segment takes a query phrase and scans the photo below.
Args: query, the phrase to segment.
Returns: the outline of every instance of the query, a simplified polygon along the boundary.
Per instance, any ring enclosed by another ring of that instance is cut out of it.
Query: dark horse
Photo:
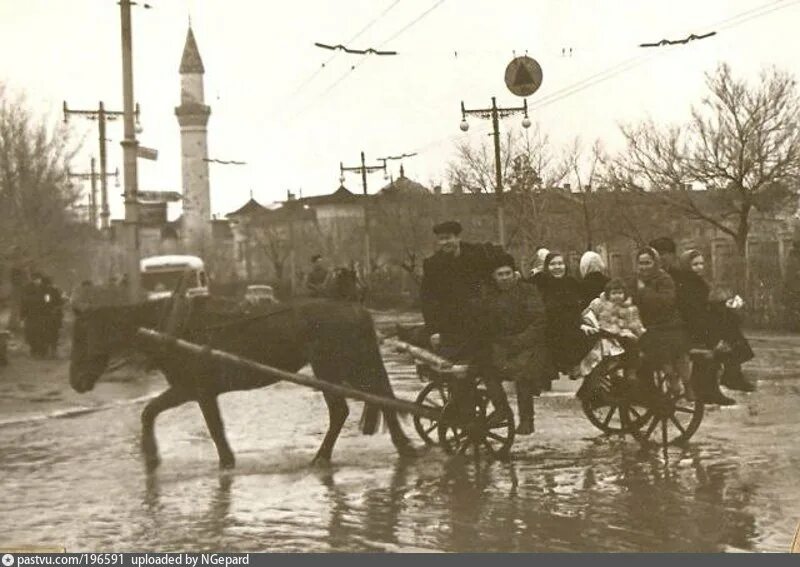
[[[277,307],[271,312],[250,317],[216,308],[213,298],[196,298],[186,305],[178,334],[181,338],[294,373],[309,362],[317,378],[332,383],[345,383],[369,392],[387,397],[394,396],[379,350],[372,318],[368,311],[356,303],[321,299]],[[226,438],[217,399],[221,393],[259,388],[273,384],[278,380],[219,366],[207,359],[143,344],[134,337],[138,327],[157,328],[169,303],[152,302],[129,306],[99,307],[80,314],[75,322],[69,382],[78,393],[91,390],[112,361],[133,353],[144,354],[151,365],[164,373],[170,387],[147,404],[142,413],[142,447],[148,467],[156,467],[159,461],[154,429],[155,418],[162,412],[190,401],[198,402],[219,455],[220,467],[233,467],[235,458]],[[346,400],[338,395],[323,393],[329,412],[329,428],[313,462],[329,461],[336,441],[349,412]],[[400,455],[411,455],[414,451],[400,424],[395,411],[382,410],[393,442]],[[362,424],[364,433],[375,433],[381,410],[367,403]]]

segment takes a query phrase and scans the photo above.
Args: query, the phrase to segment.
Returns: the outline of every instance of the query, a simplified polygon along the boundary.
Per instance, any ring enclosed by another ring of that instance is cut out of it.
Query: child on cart
[[[640,355],[638,340],[646,331],[641,321],[637,307],[633,305],[632,300],[624,282],[619,279],[612,279],[607,283],[603,292],[589,304],[582,314],[581,330],[588,336],[598,337],[596,343],[583,359],[571,372],[571,377],[575,379],[588,377],[602,364],[604,368],[614,367],[621,369],[627,381],[633,381],[639,365]]]

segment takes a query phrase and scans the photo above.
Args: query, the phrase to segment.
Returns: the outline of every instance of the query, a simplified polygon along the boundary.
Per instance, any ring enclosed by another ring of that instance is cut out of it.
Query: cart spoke
[[[644,436],[645,438],[646,439],[650,439],[649,438],[655,429],[658,423],[658,418],[654,416]]]
[[[694,414],[696,410],[689,408],[685,407],[676,405],[674,408],[676,412],[681,412],[685,413]]]
[[[435,422],[434,420],[429,428],[425,429],[425,433],[428,434],[429,434],[433,431],[438,427],[438,422]]]
[[[664,446],[668,445],[668,426],[667,421],[668,420],[664,419],[661,421],[662,425],[662,443]]]
[[[616,412],[618,408],[617,407],[612,405],[609,410],[608,413],[604,419],[603,424],[604,426],[608,426],[608,425]]]
[[[674,415],[670,416],[670,419],[673,423],[678,429],[681,433],[681,435],[685,435],[686,434],[686,430],[679,421],[679,420],[676,419]]]
[[[502,443],[503,443],[507,442],[508,438],[509,437],[504,437],[495,433],[491,431],[487,431],[486,436],[496,440]]]

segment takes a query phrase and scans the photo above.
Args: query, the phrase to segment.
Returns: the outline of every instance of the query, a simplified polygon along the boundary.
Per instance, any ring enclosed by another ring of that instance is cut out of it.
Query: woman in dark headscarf
[[[490,346],[490,371],[496,382],[503,380],[515,380],[519,412],[518,434],[529,434],[534,431],[533,418],[533,396],[537,396],[544,387],[543,381],[548,381],[548,356],[545,339],[546,318],[544,306],[535,287],[519,280],[515,273],[515,262],[511,255],[504,253],[495,257],[491,263],[490,284],[485,288],[481,303],[483,330],[488,337]]]
[[[728,307],[724,302],[710,301],[710,287],[704,278],[705,260],[701,252],[697,250],[688,250],[680,256],[680,276],[677,288],[678,302],[683,319],[686,323],[692,340],[701,346],[714,350],[724,365],[722,383],[726,386],[745,391],[753,391],[755,387],[745,379],[741,371],[741,364],[753,358],[754,354],[747,340],[742,334],[739,320],[734,309]]]
[[[670,388],[676,393],[680,391],[682,384],[688,396],[692,395],[690,387],[691,364],[688,355],[690,346],[677,305],[676,287],[674,281],[662,268],[659,254],[652,247],[644,247],[637,252],[637,274],[630,285],[634,303],[639,309],[642,321],[647,331],[641,338],[640,346],[649,368],[666,368],[670,375]]]
[[[538,287],[544,301],[547,315],[547,324],[546,335],[552,361],[558,370],[566,373],[577,365],[592,346],[593,341],[585,336],[580,330],[582,312],[584,308],[582,289],[578,281],[569,275],[563,255],[552,251],[546,258],[544,264],[544,275],[539,281]]]
[[[600,255],[593,251],[587,251],[582,256],[580,260],[579,266],[581,278],[581,287],[583,296],[584,306],[588,306],[592,301],[603,293],[606,285],[611,280],[605,273],[606,267]]]

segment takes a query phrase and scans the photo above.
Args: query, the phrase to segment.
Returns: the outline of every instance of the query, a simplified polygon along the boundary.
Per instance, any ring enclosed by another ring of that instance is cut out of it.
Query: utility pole
[[[119,0],[121,20],[121,28],[124,138],[121,143],[123,150],[125,225],[125,242],[126,260],[130,289],[130,299],[135,302],[139,301],[141,287],[138,224],[139,213],[137,195],[138,191],[137,162],[138,145],[134,123],[135,117],[132,54],[132,41],[131,0]]]
[[[364,201],[364,218],[365,222],[364,243],[364,252],[365,256],[364,275],[369,275],[371,268],[370,237],[369,203],[366,198],[368,196],[367,183],[367,173],[371,173],[382,170],[386,174],[386,161],[384,160],[383,165],[377,166],[378,165],[367,166],[365,162],[365,155],[362,150],[360,157],[361,157],[361,166],[355,167],[344,167],[340,161],[340,181],[344,183],[344,172],[348,171],[361,172]]]
[[[63,102],[64,123],[68,122],[69,115],[79,115],[84,116],[88,119],[98,121],[99,139],[100,174],[101,196],[101,229],[106,230],[109,228],[110,211],[108,201],[107,180],[107,154],[106,121],[115,121],[118,117],[123,116],[123,111],[110,111],[105,109],[104,102],[100,100],[97,110],[72,110],[68,108],[66,100]],[[137,104],[135,112],[137,122],[139,115],[139,108]]]
[[[96,170],[96,160],[93,156],[90,161],[90,172],[86,173],[72,173],[68,172],[68,177],[84,180],[89,179],[91,183],[91,192],[89,198],[89,221],[93,229],[97,229],[97,182],[98,174]],[[117,168],[114,173],[105,173],[104,177],[115,177],[117,181],[117,186],[119,186],[119,171]]]
[[[527,129],[532,124],[528,116],[527,102],[525,99],[522,107],[512,107],[502,108],[497,106],[496,97],[492,97],[492,108],[467,110],[461,101],[462,121],[460,125],[461,130],[465,132],[470,128],[466,119],[467,115],[477,115],[482,118],[492,120],[494,142],[495,164],[495,188],[497,208],[498,230],[499,244],[505,247],[504,204],[504,199],[502,181],[501,150],[500,145],[499,119],[518,113],[524,113],[524,118],[521,125]]]
[[[286,203],[288,218],[290,246],[289,260],[290,280],[290,295],[294,297],[296,290],[296,243],[294,227],[295,205],[296,204],[295,195],[289,190],[287,190],[287,199]]]

